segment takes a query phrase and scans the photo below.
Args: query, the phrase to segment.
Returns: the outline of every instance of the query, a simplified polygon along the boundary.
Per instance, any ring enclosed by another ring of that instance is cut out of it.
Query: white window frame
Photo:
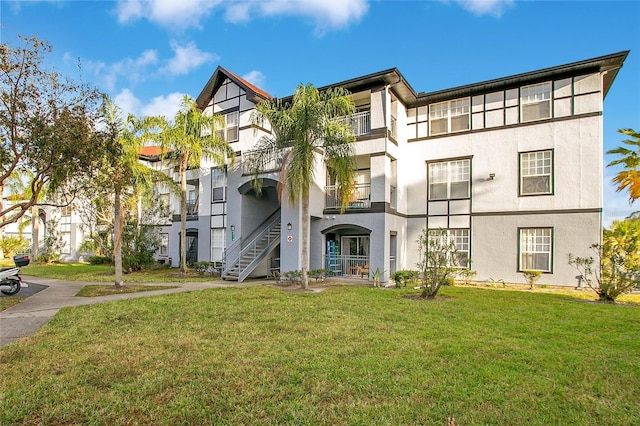
[[[540,227],[538,228],[519,228],[519,234],[518,238],[519,244],[519,250],[518,271],[531,270],[537,270],[543,272],[552,273],[554,235],[552,227]],[[547,256],[546,265],[542,268],[536,268],[536,257]]]
[[[551,81],[520,87],[520,110],[521,122],[529,122],[548,119],[551,118],[552,114],[551,108],[552,106],[551,102],[552,98],[552,82]],[[547,104],[548,116],[538,116],[534,118],[525,119],[525,112],[526,108],[536,105],[538,106],[542,104]]]
[[[211,232],[210,255],[211,262],[218,262],[222,261],[222,257],[224,253],[226,246],[225,242],[226,236],[226,228],[211,228]]]
[[[471,166],[470,159],[460,159],[428,163],[428,200],[433,201],[438,200],[461,199],[470,198]],[[458,196],[452,197],[452,184],[458,184],[466,182],[466,194],[463,196]],[[436,198],[433,196],[434,192],[434,185],[441,185],[446,183],[446,197],[440,197]]]
[[[470,130],[471,108],[471,97],[466,97],[432,104],[429,105],[429,135],[432,136],[450,133],[455,133]],[[452,123],[456,118],[467,116],[466,127],[461,129],[453,129]],[[442,120],[446,120],[446,130],[441,132],[434,133],[434,127],[433,122]]]
[[[549,195],[553,194],[553,150],[544,150],[519,153],[520,180],[519,185],[519,195],[523,196],[536,195]],[[526,187],[525,182],[527,179],[538,180],[542,180],[547,177],[548,189],[546,190],[525,192]]]
[[[226,201],[226,175],[223,169],[219,168],[211,168],[211,200],[213,203]],[[216,199],[214,196],[214,191],[217,189],[222,189],[222,198]]]
[[[168,255],[169,235],[168,233],[160,233],[160,240],[159,255],[162,256],[166,256]]]
[[[448,259],[449,265],[451,267],[464,269],[469,267],[470,261],[470,228],[461,228],[459,229],[433,229],[429,230],[429,238],[440,238],[441,240],[446,237],[446,241],[442,241],[447,245],[453,243],[455,247],[457,259]],[[460,263],[464,258],[464,264]]]

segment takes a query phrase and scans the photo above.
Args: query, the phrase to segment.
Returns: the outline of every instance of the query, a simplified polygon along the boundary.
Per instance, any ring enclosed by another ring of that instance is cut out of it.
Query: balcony
[[[243,175],[251,175],[257,171],[260,173],[270,172],[279,170],[286,155],[290,150],[290,148],[284,148],[286,149],[272,150],[251,150],[242,153]]]
[[[397,190],[395,186],[391,185],[390,188],[390,207],[394,209],[398,208],[397,207]]]
[[[366,135],[371,133],[371,114],[369,110],[353,114],[349,116],[343,117],[338,118],[338,121],[348,123],[351,127],[356,137],[359,136]]]
[[[365,183],[363,184],[357,184],[349,197],[349,201],[346,207],[348,210],[357,209],[367,209],[371,207],[371,183]],[[341,195],[340,188],[335,185],[330,185],[325,187],[325,195],[326,199],[325,204],[325,209],[341,209],[340,201]]]

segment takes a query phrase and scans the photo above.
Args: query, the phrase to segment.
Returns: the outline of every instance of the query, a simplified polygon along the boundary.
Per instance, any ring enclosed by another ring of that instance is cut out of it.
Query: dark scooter
[[[25,282],[24,284],[20,275],[20,267],[27,266],[30,262],[29,256],[14,256],[13,259],[16,266],[14,267],[10,267],[0,268],[0,293],[11,296],[17,294],[22,287],[29,287]]]

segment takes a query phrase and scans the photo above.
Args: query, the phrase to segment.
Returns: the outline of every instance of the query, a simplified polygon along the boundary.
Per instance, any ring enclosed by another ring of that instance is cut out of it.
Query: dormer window
[[[533,121],[550,118],[551,116],[551,81],[543,83],[521,87],[521,122]]]

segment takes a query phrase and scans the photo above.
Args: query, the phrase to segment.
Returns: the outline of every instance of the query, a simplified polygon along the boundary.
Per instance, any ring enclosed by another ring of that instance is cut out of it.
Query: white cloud
[[[500,17],[506,9],[514,5],[514,0],[454,0],[455,2],[468,11],[477,15],[483,15],[487,14],[496,17]]]
[[[163,116],[169,119],[173,119],[180,107],[181,102],[185,94],[176,92],[168,95],[155,97],[146,105],[141,108],[139,114],[142,116]]]
[[[156,64],[158,60],[157,50],[145,50],[138,58],[126,58],[112,64],[107,64],[103,62],[87,62],[86,67],[95,75],[102,86],[110,91],[115,90],[119,79],[123,77],[130,82],[136,82],[144,80],[148,74],[146,71],[147,67]]]
[[[255,70],[253,70],[248,73],[242,76],[243,79],[262,89],[264,86],[266,82],[266,78],[262,72]]]
[[[226,7],[225,18],[231,22],[245,22],[250,20],[252,14],[264,17],[269,17],[282,15],[309,18],[314,21],[316,32],[321,34],[329,30],[341,28],[358,21],[367,13],[369,6],[368,0],[251,0],[246,2],[231,2]]]
[[[128,89],[124,89],[119,93],[113,97],[113,102],[122,110],[123,114],[123,118],[127,118],[128,114],[132,114],[137,115],[141,107],[141,101],[135,97],[133,93]]]
[[[224,10],[226,21],[234,23],[249,22],[255,15],[259,17],[286,16],[296,16],[309,19],[314,22],[316,32],[320,34],[332,29],[342,28],[361,19],[367,12],[369,7],[368,0],[246,0],[242,1],[228,0],[118,0],[115,12],[120,23],[127,23],[141,19],[146,19],[154,23],[176,31],[181,31],[192,27],[201,28],[201,21],[209,15],[216,9]]]
[[[200,28],[200,21],[209,15],[214,8],[220,4],[222,0],[119,0],[115,10],[119,23],[126,23],[145,18],[154,23],[177,31],[181,31],[187,28],[193,27]]]
[[[172,75],[183,75],[203,64],[211,62],[215,60],[219,60],[218,56],[199,50],[195,44],[191,42],[181,47],[176,41],[171,41],[171,47],[174,52],[174,57],[170,59],[166,67],[163,68],[163,71]]]

